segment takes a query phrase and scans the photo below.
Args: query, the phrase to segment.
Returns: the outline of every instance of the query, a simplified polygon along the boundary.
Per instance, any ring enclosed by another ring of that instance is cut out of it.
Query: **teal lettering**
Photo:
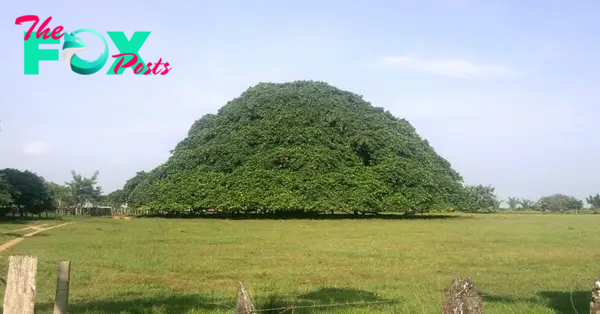
[[[59,49],[40,49],[39,44],[60,44],[60,39],[55,39],[49,36],[45,40],[41,35],[38,39],[38,36],[33,36],[24,41],[24,75],[39,75],[39,61],[59,61]],[[24,34],[28,34],[25,31]],[[38,33],[33,33],[36,35]]]
[[[149,36],[151,32],[135,32],[129,41],[123,32],[107,32],[107,33],[121,54],[129,53],[134,54],[138,57],[136,65],[129,67],[133,70],[141,63],[143,67],[143,71],[141,71],[136,75],[142,75],[147,69],[146,65],[139,54],[140,49],[146,40]],[[116,58],[106,74],[111,75],[115,75],[115,68],[119,62],[119,58],[118,58]],[[125,58],[122,63],[125,64],[133,59],[133,56],[125,56],[120,58]],[[117,69],[117,74],[121,75],[124,71],[126,69],[121,67]]]

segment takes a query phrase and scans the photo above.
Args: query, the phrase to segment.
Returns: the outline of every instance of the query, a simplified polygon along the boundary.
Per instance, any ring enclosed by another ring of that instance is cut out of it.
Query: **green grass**
[[[8,256],[12,254],[36,254],[39,258],[37,308],[39,313],[51,313],[55,289],[57,261],[72,260],[70,313],[233,313],[237,282],[242,280],[259,308],[355,302],[393,301],[393,304],[312,308],[307,310],[298,309],[293,313],[439,313],[444,289],[455,276],[470,275],[484,296],[486,313],[573,313],[571,298],[579,313],[587,313],[594,279],[600,272],[600,231],[600,215],[559,215],[495,214],[449,219],[373,220],[282,220],[141,219],[118,221],[103,218],[79,220],[74,223],[25,240],[2,254],[2,273],[6,274]],[[18,229],[19,225],[0,225],[0,230]]]

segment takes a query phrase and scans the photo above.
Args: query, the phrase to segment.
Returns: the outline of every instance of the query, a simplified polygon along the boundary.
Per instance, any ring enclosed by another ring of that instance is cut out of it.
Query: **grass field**
[[[394,301],[390,304],[340,306],[297,309],[293,313],[439,313],[444,289],[455,276],[470,275],[484,296],[486,313],[574,313],[572,302],[580,314],[589,312],[590,291],[594,278],[600,274],[600,215],[513,215],[494,214],[440,219],[381,220],[240,220],[140,218],[130,221],[119,221],[102,218],[76,220],[74,224],[51,230],[27,239],[2,253],[2,274],[6,274],[8,256],[14,254],[34,254],[39,256],[37,310],[41,313],[51,313],[56,281],[56,267],[59,260],[72,260],[70,313],[233,313],[237,281],[243,281],[259,308],[356,302]],[[23,224],[3,224],[0,229],[3,233],[22,228]],[[3,241],[12,237],[4,234]]]

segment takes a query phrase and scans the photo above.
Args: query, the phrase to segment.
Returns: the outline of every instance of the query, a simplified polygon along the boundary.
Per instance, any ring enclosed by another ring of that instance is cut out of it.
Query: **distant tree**
[[[502,204],[503,202],[504,204],[504,200],[501,200],[499,199],[497,197],[493,207],[494,210],[499,210]]]
[[[519,205],[519,199],[515,197],[509,197],[507,203],[508,205],[510,210],[516,210]]]
[[[43,211],[53,208],[53,202],[52,197],[47,189],[45,179],[30,171],[22,171],[15,169],[8,168],[6,169],[0,170],[0,172],[10,187],[10,195],[13,201],[13,205],[18,209],[20,216],[22,216],[28,213],[40,213]]]
[[[61,209],[66,207],[72,205],[72,198],[70,194],[70,187],[65,185],[60,185],[56,183],[52,182],[47,182],[46,186],[54,201],[54,208]]]
[[[464,187],[466,191],[465,199],[463,205],[463,210],[470,211],[493,211],[498,209],[501,203],[498,199],[495,193],[495,188],[490,185],[486,186],[479,184],[481,185],[472,185]]]
[[[579,210],[583,208],[583,201],[579,200],[575,197],[562,194],[553,194],[553,195],[542,197],[538,202],[539,206],[541,210],[546,211],[556,212],[568,210]]]
[[[76,173],[73,169],[71,172],[72,177],[72,181],[64,183],[69,187],[70,193],[71,201],[75,206],[76,214],[80,214],[83,208],[88,204],[93,204],[99,201],[101,197],[102,193],[101,187],[97,185],[97,179],[100,172],[96,171],[93,176],[88,178]]]
[[[595,194],[597,195],[590,195],[585,199],[587,203],[591,206],[592,209],[600,209],[600,194]]]
[[[567,205],[567,209],[572,210],[579,210],[583,209],[584,202],[581,200],[571,197]]]
[[[522,210],[534,210],[536,205],[534,201],[528,199],[522,198],[519,200],[518,201],[518,205],[520,205]]]

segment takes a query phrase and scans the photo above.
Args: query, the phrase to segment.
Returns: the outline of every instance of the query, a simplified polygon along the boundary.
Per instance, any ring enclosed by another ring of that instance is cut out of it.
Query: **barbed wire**
[[[579,313],[576,308],[573,300],[573,290],[571,290],[570,293],[570,297],[571,305],[576,314],[580,314]]]
[[[301,305],[291,305],[274,308],[262,309],[257,309],[252,311],[248,311],[238,312],[238,314],[249,314],[266,312],[273,311],[282,311],[278,313],[280,314],[297,309],[314,308],[332,307],[351,306],[359,306],[381,304],[386,304],[397,303],[400,301],[394,300],[388,301],[382,301],[360,302],[337,303],[327,304]]]

